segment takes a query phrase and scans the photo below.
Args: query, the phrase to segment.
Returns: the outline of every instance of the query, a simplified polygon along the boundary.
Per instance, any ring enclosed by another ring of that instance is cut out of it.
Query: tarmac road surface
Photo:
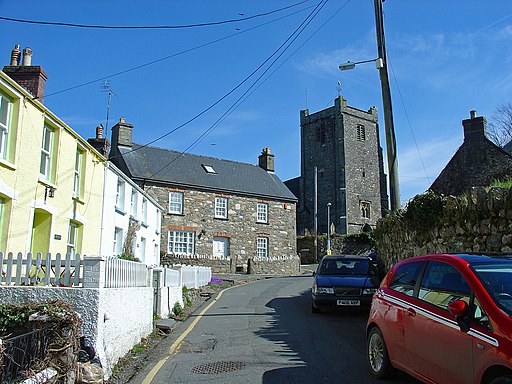
[[[365,345],[365,326],[368,312],[339,312],[312,314],[310,291],[313,280],[311,276],[298,276],[266,279],[243,285],[237,285],[219,293],[215,298],[208,301],[161,343],[155,352],[154,359],[131,380],[129,384],[170,383],[245,383],[283,384],[322,383],[379,383],[370,376],[366,364]],[[399,374],[395,379],[385,383],[418,383],[405,374]]]

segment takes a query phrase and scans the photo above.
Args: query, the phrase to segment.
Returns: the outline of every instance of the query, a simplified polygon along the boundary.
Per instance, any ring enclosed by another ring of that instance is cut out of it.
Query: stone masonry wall
[[[496,188],[485,189],[480,187],[470,189],[463,195],[459,197],[438,197],[438,203],[431,206],[424,204],[424,210],[414,206],[414,201],[410,202],[404,211],[390,216],[380,221],[374,234],[378,256],[388,268],[398,261],[417,255],[434,253],[512,254],[512,189]],[[436,206],[440,207],[435,217],[428,212],[437,211]],[[409,213],[415,211],[420,212],[415,216]],[[424,222],[422,226],[422,214]]]
[[[382,161],[377,121],[377,110],[373,107],[366,111],[347,106],[345,100],[338,96],[334,106],[312,114],[307,110],[301,111],[301,185],[300,206],[298,212],[298,234],[312,233],[314,227],[315,183],[315,167],[317,168],[318,226],[319,233],[327,233],[327,204],[330,203],[330,221],[335,227],[335,233],[359,233],[365,224],[369,224],[373,229],[381,215],[381,209]],[[363,218],[361,211],[361,202],[370,205],[369,218]]]
[[[171,214],[167,212],[162,215],[161,248],[163,253],[167,253],[168,236],[169,230],[180,230],[191,231],[195,233],[195,248],[193,258],[202,257],[203,261],[202,265],[212,266],[213,270],[224,270],[228,268],[241,270],[247,267],[247,259],[256,257],[256,240],[259,236],[268,238],[268,257],[288,257],[297,255],[296,246],[296,231],[295,227],[296,209],[295,203],[235,195],[221,195],[211,192],[196,190],[152,186],[146,189],[150,195],[154,197],[161,206],[169,207],[169,192],[174,191],[183,192],[184,203],[182,215]],[[213,258],[213,237],[222,237],[228,239],[228,257],[231,263]],[[214,218],[215,201],[216,196],[228,197],[228,219]],[[257,202],[268,204],[268,223],[257,223]]]

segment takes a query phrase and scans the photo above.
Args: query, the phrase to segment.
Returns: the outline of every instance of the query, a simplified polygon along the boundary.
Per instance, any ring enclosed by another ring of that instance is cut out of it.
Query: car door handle
[[[410,308],[408,308],[407,311],[407,315],[413,317],[417,316],[416,315],[416,311],[414,309]]]

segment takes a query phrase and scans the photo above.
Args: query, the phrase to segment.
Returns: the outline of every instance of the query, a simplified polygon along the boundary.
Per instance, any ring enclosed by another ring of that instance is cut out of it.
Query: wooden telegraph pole
[[[396,142],[393,119],[391,97],[388,74],[384,32],[383,13],[382,4],[383,0],[374,0],[376,24],[376,30],[378,49],[378,54],[383,64],[379,69],[381,84],[383,103],[387,154],[388,162],[388,167],[390,190],[390,199],[391,211],[395,211],[400,208],[400,196],[398,174],[398,163],[396,147]]]

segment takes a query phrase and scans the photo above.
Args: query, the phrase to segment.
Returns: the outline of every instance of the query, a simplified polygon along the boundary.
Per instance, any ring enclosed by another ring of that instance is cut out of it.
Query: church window
[[[360,141],[365,141],[366,139],[365,131],[365,127],[362,125],[357,125],[357,140]]]
[[[370,219],[370,202],[365,201],[361,201],[360,204],[361,217],[366,219]]]
[[[320,142],[321,145],[324,145],[326,141],[326,129],[325,124],[321,123],[323,124],[318,125],[316,129],[316,131],[317,141]]]

